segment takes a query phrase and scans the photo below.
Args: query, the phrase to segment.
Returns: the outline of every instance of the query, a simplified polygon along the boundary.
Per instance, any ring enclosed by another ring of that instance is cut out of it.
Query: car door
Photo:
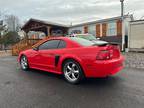
[[[29,65],[34,68],[39,68],[39,64],[41,64],[39,62],[40,58],[38,48],[37,47],[32,49],[31,50],[31,51],[28,56],[29,56],[29,60],[28,58],[29,62]]]
[[[52,39],[54,40],[49,40],[44,43],[43,44],[39,46],[39,52],[38,50],[39,54],[39,58],[38,56],[39,60],[39,65],[42,69],[46,70],[53,71],[55,67],[55,59],[56,53],[55,53],[57,49],[60,42],[60,40],[56,39]]]

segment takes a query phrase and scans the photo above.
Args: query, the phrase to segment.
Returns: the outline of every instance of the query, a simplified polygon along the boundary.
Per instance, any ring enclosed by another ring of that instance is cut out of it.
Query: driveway
[[[144,70],[140,69],[130,68],[126,68],[118,74],[112,77],[100,79],[88,79],[86,80],[82,83],[78,85],[72,85],[65,82],[61,76],[48,73],[36,70],[32,70],[25,72],[20,69],[16,61],[16,57],[6,56],[8,57],[0,57],[0,108],[143,108],[144,106]]]

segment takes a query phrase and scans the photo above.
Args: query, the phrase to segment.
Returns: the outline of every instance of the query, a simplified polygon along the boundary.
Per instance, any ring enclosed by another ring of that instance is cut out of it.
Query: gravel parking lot
[[[65,82],[61,76],[41,71],[37,70],[30,70],[26,72],[21,70],[17,62],[16,61],[16,57],[7,56],[0,57],[0,108],[89,108],[143,108],[144,104],[144,70],[142,69],[130,68],[126,68],[116,75],[108,78],[97,79],[97,78],[92,79],[88,79],[79,85],[72,85]]]
[[[140,68],[144,69],[144,53],[140,53],[131,52],[127,53],[123,53],[123,54],[125,57],[125,67],[130,68]]]

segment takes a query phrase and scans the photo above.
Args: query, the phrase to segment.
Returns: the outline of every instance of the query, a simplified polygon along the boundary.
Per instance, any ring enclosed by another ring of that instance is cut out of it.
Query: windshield
[[[76,37],[70,37],[70,39],[80,44],[80,45],[87,46],[93,46],[102,45],[109,44],[107,42],[98,40],[93,40],[93,41],[82,38]]]

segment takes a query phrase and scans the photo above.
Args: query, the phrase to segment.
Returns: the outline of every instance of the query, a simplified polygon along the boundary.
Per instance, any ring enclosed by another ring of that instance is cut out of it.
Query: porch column
[[[51,36],[50,29],[52,28],[49,26],[47,26],[47,35],[48,37]]]
[[[25,34],[24,33],[24,38],[28,39],[29,38],[28,35],[29,30],[24,30]]]

